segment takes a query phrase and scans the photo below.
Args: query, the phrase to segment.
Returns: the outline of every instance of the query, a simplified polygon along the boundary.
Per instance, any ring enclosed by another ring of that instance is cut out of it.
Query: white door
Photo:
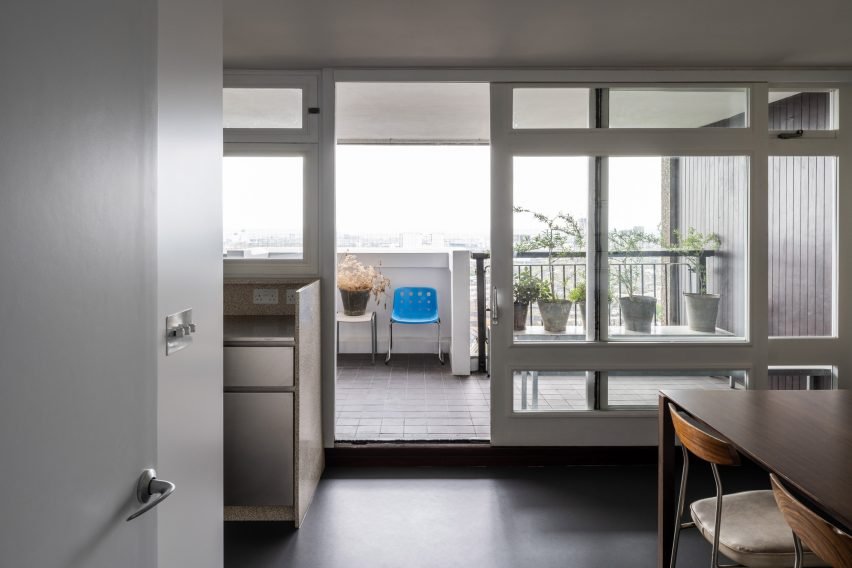
[[[0,71],[8,88],[0,89],[0,315],[0,478],[4,488],[0,519],[0,565],[14,567],[148,568],[158,566],[221,566],[221,279],[219,190],[221,65],[221,15],[215,3],[197,2],[197,11],[182,3],[180,17],[161,5],[159,17],[168,22],[168,34],[157,25],[158,3],[118,2],[107,4],[86,1],[49,7],[20,4],[13,18],[0,19],[0,31],[11,53],[28,53],[26,66],[18,58],[0,57]],[[165,312],[174,304],[197,309],[198,332],[193,347],[157,362],[165,342]],[[177,482],[177,491],[154,510],[128,522],[127,518],[141,507],[136,498],[137,481],[144,469],[155,467],[164,479]],[[180,165],[162,159],[170,149],[164,143],[180,138],[183,153]],[[170,237],[187,237],[187,244],[158,255],[158,233],[165,245]],[[207,206],[193,210],[191,200],[201,197],[202,189],[210,195]],[[182,525],[172,540],[157,531]],[[188,276],[178,268],[182,258],[194,272]],[[157,202],[158,190],[167,191],[168,199]],[[174,123],[177,114],[190,118]]]
[[[656,444],[656,394],[660,388],[751,388],[765,376],[765,332],[756,333],[766,316],[759,269],[765,250],[765,207],[765,169],[750,166],[767,138],[754,117],[767,114],[756,102],[760,88],[753,85],[611,85],[493,83],[491,87],[492,215],[492,316],[491,341],[492,445],[630,446]],[[715,329],[694,325],[684,304],[701,289],[698,274],[720,303]],[[514,291],[533,299],[515,321]],[[702,233],[716,243],[698,252],[695,241]],[[685,234],[695,237],[687,246],[678,243]]]

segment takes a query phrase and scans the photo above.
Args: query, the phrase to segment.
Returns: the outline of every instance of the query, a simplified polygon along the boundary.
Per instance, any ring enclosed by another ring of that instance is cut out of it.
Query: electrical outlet
[[[253,304],[279,304],[279,298],[278,289],[253,289]]]
[[[296,304],[297,302],[297,290],[295,289],[287,289],[286,292],[286,303],[289,304]]]

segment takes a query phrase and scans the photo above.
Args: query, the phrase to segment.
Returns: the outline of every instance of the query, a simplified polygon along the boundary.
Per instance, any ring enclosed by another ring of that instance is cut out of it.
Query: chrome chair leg
[[[670,565],[670,568],[675,568],[677,559],[680,532],[682,528],[685,528],[681,521],[685,502],[685,497],[689,465],[688,453],[686,447],[682,445],[683,457],[683,465],[682,476],[678,496],[673,543]]]
[[[393,342],[393,323],[392,320],[389,324],[389,340],[388,349],[385,361],[386,366],[391,359],[392,350]]]
[[[801,568],[804,566],[803,559],[803,549],[801,541],[799,537],[794,533],[793,536],[794,541],[795,557],[794,568]]]
[[[440,335],[441,325],[440,320],[436,323],[437,327],[437,353],[439,361],[443,366],[444,362],[444,358],[443,353],[441,347],[441,333]]]
[[[722,513],[723,491],[717,465],[711,462],[711,467],[715,481],[717,493],[715,517],[714,530],[714,539],[711,557],[711,568],[719,568],[718,561],[721,523]]]

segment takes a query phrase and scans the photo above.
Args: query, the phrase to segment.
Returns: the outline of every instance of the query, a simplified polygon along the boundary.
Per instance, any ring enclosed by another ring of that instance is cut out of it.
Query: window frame
[[[302,128],[223,128],[224,143],[318,143],[318,114],[311,113],[309,109],[318,108],[318,73],[298,73],[278,71],[226,70],[223,77],[223,89],[232,88],[246,88],[297,89],[302,91]]]
[[[318,221],[318,182],[319,176],[317,147],[313,144],[283,144],[235,143],[224,144],[224,157],[233,156],[262,157],[303,157],[302,231],[303,236],[302,259],[262,258],[223,258],[226,276],[275,276],[308,275],[316,274],[318,270],[318,244],[319,240]]]

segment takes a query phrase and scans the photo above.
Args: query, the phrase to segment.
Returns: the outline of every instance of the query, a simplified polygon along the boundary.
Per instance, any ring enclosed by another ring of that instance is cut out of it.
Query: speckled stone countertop
[[[224,316],[224,346],[295,346],[295,316],[278,316]]]

